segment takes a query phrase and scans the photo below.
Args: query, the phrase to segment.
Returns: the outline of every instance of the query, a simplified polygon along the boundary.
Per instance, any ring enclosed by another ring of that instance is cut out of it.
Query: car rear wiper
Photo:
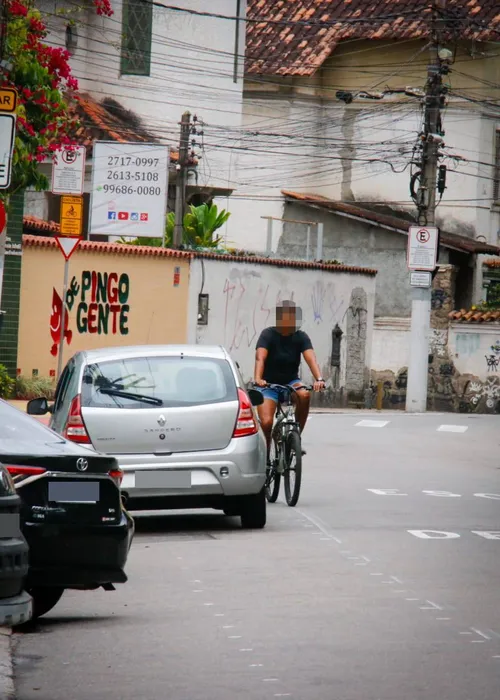
[[[146,395],[131,393],[112,388],[113,387],[99,387],[99,392],[103,394],[113,396],[149,403],[156,406],[163,406],[163,401],[155,397]]]

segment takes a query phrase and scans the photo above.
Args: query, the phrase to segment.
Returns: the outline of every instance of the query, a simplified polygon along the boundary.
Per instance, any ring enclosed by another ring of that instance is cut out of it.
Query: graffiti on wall
[[[485,355],[486,363],[488,372],[497,372],[500,364],[500,341],[496,341],[490,348],[491,354]]]
[[[71,281],[66,295],[65,304],[66,308],[64,337],[69,345],[73,336],[73,330],[70,330],[70,313],[75,310],[74,319],[75,331],[80,334],[92,334],[103,335],[114,334],[126,335],[130,332],[128,326],[130,307],[129,303],[130,287],[129,275],[124,273],[87,271],[82,272],[78,279],[75,275]],[[56,356],[61,337],[61,326],[63,302],[57,290],[53,287],[52,311],[50,319],[50,330],[53,343],[51,350],[51,355]]]
[[[61,338],[61,328],[63,304],[62,299],[58,292],[53,287],[52,306],[52,312],[50,318],[50,332],[53,343],[50,351],[52,356],[56,357],[58,353],[58,350]],[[69,330],[69,318],[68,313],[65,314],[64,331],[64,337],[68,345],[71,344],[73,334],[71,330]]]

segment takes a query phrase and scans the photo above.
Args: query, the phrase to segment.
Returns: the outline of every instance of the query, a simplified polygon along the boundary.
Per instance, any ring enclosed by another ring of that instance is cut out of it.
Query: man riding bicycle
[[[258,408],[259,418],[266,438],[269,457],[273,424],[277,405],[283,398],[283,391],[267,385],[276,384],[294,387],[295,414],[302,434],[309,414],[310,394],[305,388],[301,388],[302,382],[299,378],[300,363],[303,356],[315,380],[313,387],[314,391],[321,391],[325,386],[312,344],[308,335],[297,327],[297,321],[300,321],[300,312],[293,301],[284,301],[276,309],[276,326],[263,329],[257,343],[254,376],[254,384],[259,387],[264,397],[264,401]]]

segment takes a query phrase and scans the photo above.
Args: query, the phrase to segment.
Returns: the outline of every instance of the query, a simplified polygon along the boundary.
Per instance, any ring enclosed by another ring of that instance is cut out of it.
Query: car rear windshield
[[[35,419],[12,407],[8,404],[0,400],[0,455],[3,440],[13,440],[31,442],[46,442],[60,441],[57,435]]]
[[[228,361],[214,358],[177,356],[163,357],[136,357],[90,364],[85,367],[82,388],[82,403],[83,407],[136,409],[157,407],[182,407],[224,402],[237,400],[237,388],[231,368]]]

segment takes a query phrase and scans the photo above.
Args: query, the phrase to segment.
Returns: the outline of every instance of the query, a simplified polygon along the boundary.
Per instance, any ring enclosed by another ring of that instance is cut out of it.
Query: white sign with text
[[[90,235],[114,235],[118,236],[160,238],[164,236],[167,203],[170,150],[168,146],[159,144],[125,143],[98,141],[94,143],[91,200]]]
[[[426,271],[432,272],[436,267],[438,243],[438,228],[431,226],[424,227],[420,226],[410,226],[408,232],[407,265],[409,270]]]
[[[86,148],[83,146],[68,149],[64,148],[54,154],[52,170],[52,185],[51,190],[53,194],[64,195],[82,195],[84,191],[85,165],[86,157]]]

